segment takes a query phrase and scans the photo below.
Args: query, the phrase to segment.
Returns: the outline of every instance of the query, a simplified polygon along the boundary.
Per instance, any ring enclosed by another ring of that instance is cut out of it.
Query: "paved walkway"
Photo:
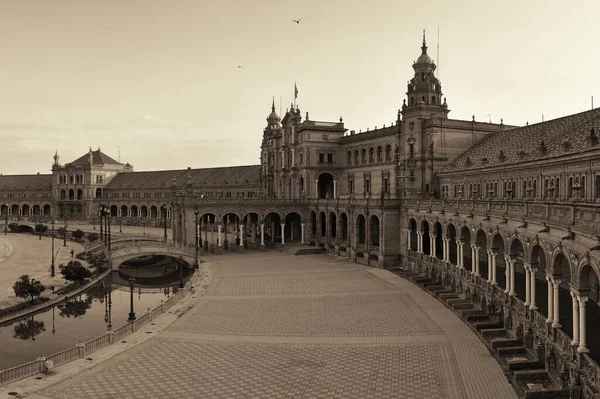
[[[67,240],[67,247],[63,247],[63,240],[56,238],[54,243],[55,255],[55,277],[51,279],[50,274],[52,251],[52,237],[42,237],[42,240],[32,234],[21,234],[9,233],[8,235],[0,234],[0,308],[4,308],[24,301],[15,297],[12,287],[21,275],[27,274],[41,282],[48,287],[53,286],[57,289],[68,284],[61,276],[58,268],[60,264],[66,264],[71,258],[70,250],[74,249],[75,253],[83,252],[83,245]]]
[[[8,386],[3,392],[16,390],[33,398],[153,398],[166,397],[201,398],[516,398],[514,391],[496,362],[478,338],[449,310],[429,294],[407,281],[384,270],[368,268],[322,255],[298,256],[273,251],[264,253],[231,254],[206,258],[212,265],[212,280],[203,296],[197,295],[196,304],[157,318],[156,323],[126,339],[140,343],[119,349],[116,344],[91,355],[92,361],[82,360],[60,368],[41,380],[29,379]],[[122,352],[111,357],[104,350]]]

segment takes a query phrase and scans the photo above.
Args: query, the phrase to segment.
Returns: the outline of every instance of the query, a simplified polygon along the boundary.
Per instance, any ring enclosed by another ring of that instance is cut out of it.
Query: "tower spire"
[[[272,104],[272,112],[275,112],[274,95],[273,97]]]
[[[422,54],[427,54],[427,48],[428,48],[426,44],[426,32],[424,28],[423,30],[423,37],[422,50]]]

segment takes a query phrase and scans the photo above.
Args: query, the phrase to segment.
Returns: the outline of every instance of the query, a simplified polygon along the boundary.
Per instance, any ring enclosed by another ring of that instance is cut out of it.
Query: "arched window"
[[[369,150],[369,163],[373,163],[374,161],[374,149],[372,146]]]
[[[61,189],[60,192],[60,198],[61,200],[65,200],[66,198],[66,191],[65,189]]]
[[[388,162],[392,160],[391,157],[391,146],[389,143],[385,148],[385,158],[386,162]]]
[[[366,164],[366,149],[363,148],[361,151],[361,164]]]
[[[383,160],[383,150],[381,146],[378,146],[377,149],[377,162],[382,162]]]
[[[349,167],[352,163],[352,152],[350,151],[348,151],[347,156],[347,164]]]

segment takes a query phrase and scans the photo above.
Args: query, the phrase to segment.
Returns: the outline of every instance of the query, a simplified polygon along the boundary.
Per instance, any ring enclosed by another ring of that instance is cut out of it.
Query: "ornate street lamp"
[[[179,288],[184,288],[183,277],[183,269],[184,261],[182,256],[179,257],[180,271],[180,281]]]
[[[167,231],[167,209],[166,205],[164,205],[161,207],[163,211],[164,235],[164,236],[165,244],[169,243],[168,242]]]
[[[64,222],[63,239],[63,246],[66,247],[66,243],[67,227],[67,223],[66,214],[65,212]]]
[[[198,217],[199,211],[197,208],[194,210],[195,218],[195,258],[194,269],[198,270],[199,268],[199,262],[198,258],[199,248],[199,244]]]
[[[112,285],[110,282],[108,285],[108,322],[107,329],[110,331],[112,328]]]
[[[51,275],[49,276],[54,277],[55,275],[55,261],[54,242],[54,226],[55,222],[53,218],[51,221],[52,231],[52,256],[51,271]]]
[[[133,300],[134,290],[135,278],[130,276],[129,280],[130,286],[130,310],[129,314],[128,321],[132,321],[131,322],[136,320],[136,316],[134,310],[134,298]]]

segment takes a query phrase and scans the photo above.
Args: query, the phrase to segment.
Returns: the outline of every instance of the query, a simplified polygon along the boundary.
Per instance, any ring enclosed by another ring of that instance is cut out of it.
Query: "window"
[[[367,178],[365,181],[365,191],[366,193],[370,193],[371,191],[371,183],[370,178]]]
[[[388,178],[384,178],[383,181],[383,191],[384,193],[388,193],[389,189],[388,184]]]
[[[414,145],[415,144],[411,143],[409,145],[409,156],[410,158],[414,158]]]
[[[360,151],[356,150],[354,152],[354,161],[355,165],[358,165],[359,163],[359,152]]]
[[[323,153],[319,153],[319,163],[324,163],[325,158],[325,154]]]
[[[374,149],[372,146],[369,150],[369,163],[373,163],[374,161]]]
[[[348,151],[347,156],[347,165],[350,166],[352,162],[352,152],[350,151]]]
[[[364,164],[366,163],[366,149],[363,148],[361,152],[361,163]]]
[[[432,101],[431,99],[432,104],[436,104],[436,96],[432,96]]]
[[[378,146],[377,149],[377,162],[382,162],[383,160],[383,150],[381,146]]]
[[[392,160],[391,155],[391,145],[387,144],[385,150],[385,156],[386,162],[388,162]],[[413,148],[413,152],[414,154],[414,150]]]
[[[351,194],[354,192],[354,186],[353,182],[354,183],[352,179],[350,179],[349,182],[348,189],[348,193]]]
[[[332,153],[328,153],[327,156],[327,163],[332,164],[333,164],[333,155]]]
[[[74,177],[73,175],[69,175],[69,184],[73,184],[74,182]]]

